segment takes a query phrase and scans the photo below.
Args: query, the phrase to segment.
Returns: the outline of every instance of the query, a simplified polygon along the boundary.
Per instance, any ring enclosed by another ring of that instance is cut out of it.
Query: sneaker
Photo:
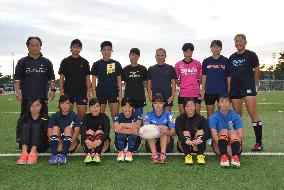
[[[229,161],[228,160],[227,155],[222,155],[221,157],[220,166],[223,167],[229,167],[230,165]]]
[[[263,150],[263,146],[259,143],[257,143],[250,149],[253,151],[262,151]]]
[[[58,159],[57,155],[51,155],[50,158],[49,163],[53,165],[56,164],[57,164],[58,160]]]
[[[129,151],[126,152],[125,161],[131,162],[132,160],[133,162],[133,153]]]
[[[238,168],[240,168],[240,163],[238,155],[235,155],[231,157],[231,166]]]
[[[121,162],[124,161],[125,157],[124,152],[123,151],[119,151],[117,158],[117,161]]]
[[[151,163],[154,164],[159,163],[159,156],[157,152],[153,153],[152,152],[151,159]]]
[[[185,160],[184,161],[186,165],[192,165],[193,163],[192,155],[189,154],[185,156]]]
[[[19,160],[16,162],[20,165],[24,165],[27,164],[28,158],[28,154],[26,153],[22,153],[20,156]]]
[[[61,164],[65,164],[67,161],[67,156],[65,155],[59,155],[58,158],[58,163]]]
[[[93,162],[100,163],[101,161],[101,155],[97,153],[96,152],[93,156]]]
[[[167,161],[166,154],[164,153],[162,153],[160,154],[159,163],[163,164],[167,163]]]
[[[201,154],[202,155],[197,155],[197,164],[201,165],[205,165],[205,156]]]
[[[84,161],[85,164],[91,163],[93,160],[93,158],[91,154],[86,154]]]
[[[38,159],[38,157],[37,153],[31,153],[28,155],[28,159],[27,164],[36,164]]]

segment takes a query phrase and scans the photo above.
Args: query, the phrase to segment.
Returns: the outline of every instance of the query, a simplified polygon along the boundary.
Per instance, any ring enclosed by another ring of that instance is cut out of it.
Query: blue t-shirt
[[[134,123],[139,120],[141,120],[142,122],[142,117],[139,115],[134,114],[134,113],[128,118],[125,117],[123,113],[120,113],[116,115],[113,118],[113,122],[124,123]]]
[[[213,128],[217,130],[217,132],[221,131],[223,129],[232,130],[232,129],[236,130],[240,128],[243,128],[243,123],[242,119],[238,113],[233,110],[230,109],[227,114],[228,115],[223,115],[218,108],[209,118],[209,128]]]
[[[166,126],[170,129],[176,128],[175,127],[175,119],[173,114],[168,111],[164,110],[162,114],[163,115],[158,116],[156,115],[154,110],[153,110],[149,112],[144,116],[144,123],[147,122],[151,124],[157,125],[161,125]]]
[[[246,89],[255,88],[254,68],[255,68],[259,65],[259,61],[257,55],[253,52],[249,50],[245,50],[244,54],[239,54],[235,53],[231,55],[229,59],[230,63],[230,67],[231,85],[230,84],[231,90],[236,89]]]
[[[81,121],[78,115],[73,111],[72,111],[66,115],[61,115],[63,114],[59,111],[53,114],[52,114],[48,124],[48,128],[54,128],[52,127],[56,126],[60,127],[61,130],[63,130],[67,127],[69,127],[73,129],[76,127],[81,127]]]
[[[205,92],[207,94],[227,94],[228,92],[227,77],[229,77],[229,59],[221,55],[218,59],[215,59],[211,56],[203,60],[202,67],[202,75],[206,75]]]
[[[151,80],[152,84],[152,94],[153,96],[158,93],[160,93],[166,101],[171,95],[172,97],[172,93],[171,80],[173,79],[177,80],[177,76],[174,67],[170,65],[166,64],[160,65],[156,64],[156,65],[149,67],[148,72],[148,79]]]
[[[97,61],[92,65],[91,74],[96,76],[98,79],[97,83],[96,92],[101,95],[114,95],[112,94],[118,95],[118,85],[117,76],[121,76],[122,68],[119,62],[116,61],[111,59],[107,61],[101,59]]]

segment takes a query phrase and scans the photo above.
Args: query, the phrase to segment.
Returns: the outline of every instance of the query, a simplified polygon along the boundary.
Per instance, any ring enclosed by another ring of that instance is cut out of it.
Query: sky
[[[87,59],[91,65],[97,60],[102,58],[100,51],[100,42],[108,40],[113,43],[113,50],[112,58],[119,61],[123,67],[129,64],[128,54],[131,48],[136,47],[142,50],[139,63],[148,67],[155,64],[155,49],[164,48],[167,52],[167,58],[166,63],[173,65],[184,57],[181,48],[184,43],[189,42],[193,43],[195,47],[193,58],[201,62],[212,54],[209,47],[212,40],[218,39],[223,42],[222,54],[228,57],[236,51],[233,39],[236,34],[243,33],[247,36],[247,48],[257,53],[261,64],[268,66],[277,63],[278,54],[284,51],[284,38],[283,13],[284,1],[276,0],[260,0],[256,1],[240,0],[202,0],[198,1],[188,0],[81,0],[42,0],[38,1],[28,0],[0,0],[0,72],[5,75],[11,75],[13,71],[13,59],[15,64],[19,59],[27,55],[26,41],[29,36],[38,36],[43,40],[42,54],[52,61],[55,73],[57,73],[62,59],[70,55],[70,44],[72,40],[77,38],[81,40],[83,44],[81,56]],[[277,55],[275,60],[273,54]]]

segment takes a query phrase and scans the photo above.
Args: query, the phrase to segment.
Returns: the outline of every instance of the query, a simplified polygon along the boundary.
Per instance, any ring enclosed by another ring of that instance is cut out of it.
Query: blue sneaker
[[[49,163],[53,165],[57,163],[58,161],[57,155],[51,155],[50,158]]]
[[[67,156],[63,155],[59,155],[58,158],[58,163],[61,164],[65,164],[67,160]]]

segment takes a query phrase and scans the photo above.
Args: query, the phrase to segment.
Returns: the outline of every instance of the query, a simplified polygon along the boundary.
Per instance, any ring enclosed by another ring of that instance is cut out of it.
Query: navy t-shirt
[[[134,123],[139,120],[143,121],[141,120],[143,120],[142,117],[142,116],[134,114],[134,113],[128,118],[125,117],[123,113],[120,113],[116,115],[113,118],[113,122],[124,123]]]
[[[239,54],[235,53],[231,55],[229,59],[230,63],[230,67],[231,85],[231,89],[247,88],[255,87],[254,70],[252,70],[258,66],[259,66],[259,61],[257,55],[253,52],[249,50],[245,50],[244,54]]]
[[[55,126],[59,126],[62,131],[67,127],[69,127],[73,129],[76,127],[81,127],[81,121],[79,117],[74,111],[70,111],[67,115],[61,115],[63,114],[59,111],[51,115],[51,117],[49,121],[48,128],[53,128]]]
[[[143,82],[147,80],[147,70],[145,66],[137,64],[139,65],[135,66],[129,65],[123,68],[122,73],[122,80],[126,82],[125,91],[125,97],[129,97],[133,99],[134,100],[140,100],[145,101],[145,93],[144,84]]]
[[[207,94],[224,94],[228,93],[227,77],[229,77],[229,59],[221,55],[218,59],[215,59],[211,56],[203,60],[202,65],[202,75],[206,75],[205,92]]]
[[[149,67],[148,72],[148,79],[151,80],[152,84],[152,94],[153,96],[158,93],[160,93],[166,101],[171,95],[172,97],[172,93],[171,80],[173,79],[177,80],[177,76],[174,67],[170,65],[166,64],[160,65],[156,64],[156,65]]]
[[[90,73],[90,68],[89,63],[87,60],[80,56],[77,58],[75,58],[71,56],[68,57],[62,60],[59,70],[58,75],[63,74],[65,78],[64,85],[64,93],[69,94],[67,95],[74,96],[79,95],[85,97],[87,96],[86,76],[91,74]]]
[[[15,73],[15,80],[19,80],[20,82],[20,87],[22,94],[22,98],[25,99],[32,100],[38,98],[40,98],[47,99],[48,89],[49,82],[55,80],[55,77],[53,67],[51,61],[44,57],[43,58],[42,53],[39,58],[35,59],[30,56],[29,55],[19,60],[16,66]]]
[[[121,76],[122,68],[119,62],[116,61],[111,59],[107,61],[100,59],[94,63],[91,70],[91,74],[96,76],[98,80],[97,86],[96,90],[98,94],[105,95],[110,95],[117,94],[118,96],[118,85],[117,76]]]

